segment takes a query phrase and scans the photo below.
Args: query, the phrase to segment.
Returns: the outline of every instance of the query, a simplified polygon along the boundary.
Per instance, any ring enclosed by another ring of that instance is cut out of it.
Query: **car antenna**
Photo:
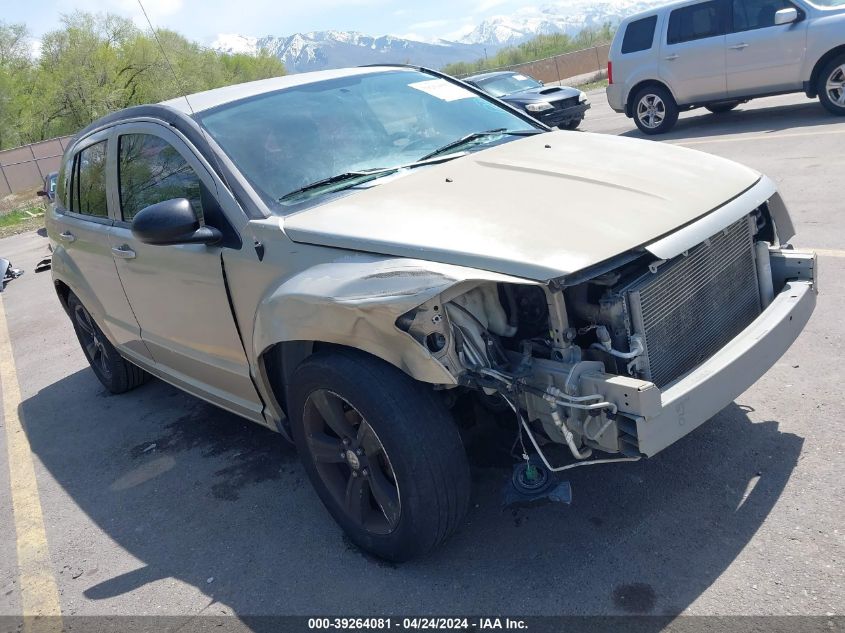
[[[191,104],[184,86],[179,76],[176,72],[170,61],[154,27],[149,17],[141,0],[137,0],[139,5],[148,25],[168,67],[176,82],[178,88],[186,102],[192,116],[195,116],[196,114]]]

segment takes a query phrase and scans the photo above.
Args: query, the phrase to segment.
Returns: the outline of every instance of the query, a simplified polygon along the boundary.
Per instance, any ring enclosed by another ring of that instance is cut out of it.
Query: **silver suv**
[[[804,92],[810,98],[818,97],[822,105],[834,115],[845,115],[845,0],[684,0],[666,6],[640,13],[623,21],[612,44],[609,57],[607,98],[611,108],[633,118],[639,129],[647,135],[665,133],[675,125],[680,111],[703,106],[715,114],[724,113],[753,98],[786,93]]]
[[[471,473],[450,408],[460,401],[495,398],[513,413],[514,434],[550,471],[653,456],[704,423],[767,371],[801,332],[816,304],[815,257],[788,248],[793,223],[772,181],[749,168],[689,149],[611,136],[548,131],[541,123],[474,88],[438,73],[403,67],[373,67],[302,74],[223,88],[158,105],[129,108],[93,123],[69,145],[46,225],[52,242],[54,286],[97,378],[113,393],[128,391],[154,375],[196,396],[292,438],[321,501],[356,543],[379,556],[399,561],[430,550],[458,527],[469,503]],[[514,474],[538,483],[527,454]]]

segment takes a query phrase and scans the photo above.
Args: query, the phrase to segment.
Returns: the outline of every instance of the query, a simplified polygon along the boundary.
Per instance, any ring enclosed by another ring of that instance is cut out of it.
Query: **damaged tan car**
[[[297,75],[224,88],[113,114],[92,124],[68,147],[49,221],[55,286],[95,374],[112,393],[127,392],[152,376],[292,438],[322,502],[355,543],[382,558],[405,560],[435,548],[460,524],[469,503],[470,481],[466,455],[448,407],[457,393],[479,393],[510,408],[526,450],[523,479],[578,466],[654,456],[713,416],[761,376],[797,338],[817,300],[815,255],[790,249],[793,225],[772,181],[740,165],[682,148],[606,136],[553,131],[470,86],[426,69],[383,66]],[[551,458],[556,444],[572,457],[565,461]]]

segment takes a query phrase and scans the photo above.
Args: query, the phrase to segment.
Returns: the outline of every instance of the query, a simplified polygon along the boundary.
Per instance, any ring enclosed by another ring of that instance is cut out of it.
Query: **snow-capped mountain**
[[[515,45],[540,34],[565,33],[574,35],[586,27],[598,27],[608,22],[615,24],[628,15],[662,3],[666,0],[563,0],[556,3],[521,9],[510,15],[495,16],[485,20],[457,41],[438,39],[427,42],[388,35],[375,37],[352,31],[327,31],[299,33],[288,36],[275,36],[253,37],[234,34],[220,34],[212,45],[216,50],[232,53],[252,53],[265,49],[282,60],[290,73],[375,63],[412,63],[435,68],[439,68],[456,61],[470,61],[492,53],[504,46]]]
[[[324,31],[320,32],[298,33],[285,37],[267,36],[259,38],[230,34],[221,34],[212,45],[213,49],[231,53],[253,53],[264,49],[281,59],[290,72],[301,72],[374,63],[412,63],[438,68],[459,60],[474,59],[484,55],[484,45],[447,41],[425,42],[387,35],[378,38],[351,31]]]
[[[568,0],[564,2],[521,9],[513,14],[496,16],[487,19],[458,41],[468,44],[481,44],[490,47],[514,45],[541,34],[565,33],[573,36],[586,27],[599,27],[606,23],[617,24],[625,17],[642,10],[664,3],[663,0]]]

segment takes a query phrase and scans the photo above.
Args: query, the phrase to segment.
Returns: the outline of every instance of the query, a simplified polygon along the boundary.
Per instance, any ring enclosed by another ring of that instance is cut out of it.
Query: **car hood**
[[[512,141],[429,167],[423,167],[283,218],[282,229],[297,242],[461,265],[541,281],[579,271],[666,235],[717,208],[751,187],[761,177],[757,172],[722,158],[671,145],[588,133],[552,132]]]
[[[575,97],[580,95],[581,91],[577,89],[569,87],[540,86],[538,87],[501,96],[501,100],[523,103],[539,101],[555,101]]]

